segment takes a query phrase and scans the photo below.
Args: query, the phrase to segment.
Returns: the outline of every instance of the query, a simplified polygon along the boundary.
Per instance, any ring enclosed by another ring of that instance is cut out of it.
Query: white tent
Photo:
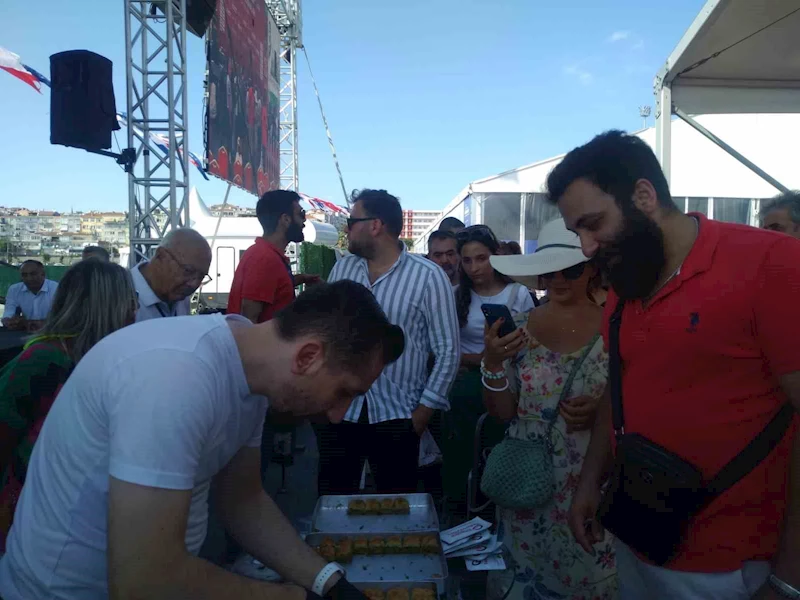
[[[785,191],[785,186],[708,129],[699,124],[690,115],[747,113],[756,114],[800,112],[800,16],[800,0],[708,0],[655,79],[656,109],[656,152],[669,179],[671,172],[671,150],[672,114],[678,116],[777,188]]]

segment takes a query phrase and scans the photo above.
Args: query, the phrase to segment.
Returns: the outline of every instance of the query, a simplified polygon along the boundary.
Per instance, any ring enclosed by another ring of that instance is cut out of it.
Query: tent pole
[[[714,143],[781,192],[784,193],[790,193],[789,189],[767,173],[732,147],[688,115],[678,108],[674,106],[673,110],[676,115],[708,139]]]
[[[670,183],[671,173],[671,118],[673,110],[671,98],[671,87],[657,79],[656,90],[656,117],[655,121],[656,137],[656,155],[661,165],[662,170],[668,183]]]

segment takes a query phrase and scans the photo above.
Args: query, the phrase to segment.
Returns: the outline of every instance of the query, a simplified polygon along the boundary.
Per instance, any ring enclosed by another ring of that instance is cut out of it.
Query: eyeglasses
[[[209,274],[203,273],[194,267],[190,265],[180,262],[171,251],[164,247],[160,248],[180,267],[183,272],[183,274],[187,281],[197,280],[201,281],[200,286],[206,285],[212,281],[212,279]]]
[[[573,281],[578,279],[583,275],[587,263],[582,262],[562,270],[560,272],[564,278],[569,281]],[[551,272],[540,275],[545,280],[552,280],[558,272]]]
[[[353,227],[356,223],[369,221],[378,220],[378,217],[371,217],[355,218],[351,217],[347,219],[347,228],[349,229]]]
[[[499,246],[499,243],[493,231],[486,225],[473,225],[462,230],[456,233],[456,240],[462,245],[470,241],[491,240],[494,244]]]

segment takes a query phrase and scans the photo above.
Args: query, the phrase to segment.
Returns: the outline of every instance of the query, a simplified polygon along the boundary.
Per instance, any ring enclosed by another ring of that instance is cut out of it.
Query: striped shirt
[[[449,410],[448,394],[460,364],[460,339],[454,296],[450,282],[442,269],[426,258],[408,253],[405,247],[395,264],[372,284],[369,279],[368,265],[366,259],[351,255],[338,259],[327,281],[351,280],[363,285],[372,291],[391,323],[401,327],[405,335],[405,349],[398,361],[386,367],[365,396],[356,397],[345,416],[346,421],[357,422],[366,399],[370,424],[397,419],[410,419],[412,411],[421,404],[437,410]],[[429,377],[427,368],[428,358],[432,352],[436,363]]]

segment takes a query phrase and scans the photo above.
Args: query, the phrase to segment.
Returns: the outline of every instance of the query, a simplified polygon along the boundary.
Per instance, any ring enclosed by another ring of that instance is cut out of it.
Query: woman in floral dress
[[[540,235],[538,251],[532,255],[493,258],[492,264],[501,272],[520,278],[524,276],[540,276],[550,299],[544,306],[516,317],[517,331],[509,336],[497,339],[498,324],[488,330],[483,372],[484,399],[491,414],[510,423],[507,435],[512,438],[532,440],[547,435],[549,423],[555,418],[550,437],[553,447],[555,494],[545,506],[521,510],[498,508],[514,575],[510,591],[511,578],[497,572],[490,574],[487,595],[492,600],[616,599],[618,590],[614,552],[609,534],[589,555],[575,541],[568,526],[566,517],[576,487],[587,448],[596,407],[606,385],[608,369],[608,356],[599,337],[602,310],[592,299],[588,287],[594,273],[580,250],[578,238],[564,227],[561,219],[545,225]],[[571,371],[576,364],[580,364],[564,402],[559,406],[559,399]]]

